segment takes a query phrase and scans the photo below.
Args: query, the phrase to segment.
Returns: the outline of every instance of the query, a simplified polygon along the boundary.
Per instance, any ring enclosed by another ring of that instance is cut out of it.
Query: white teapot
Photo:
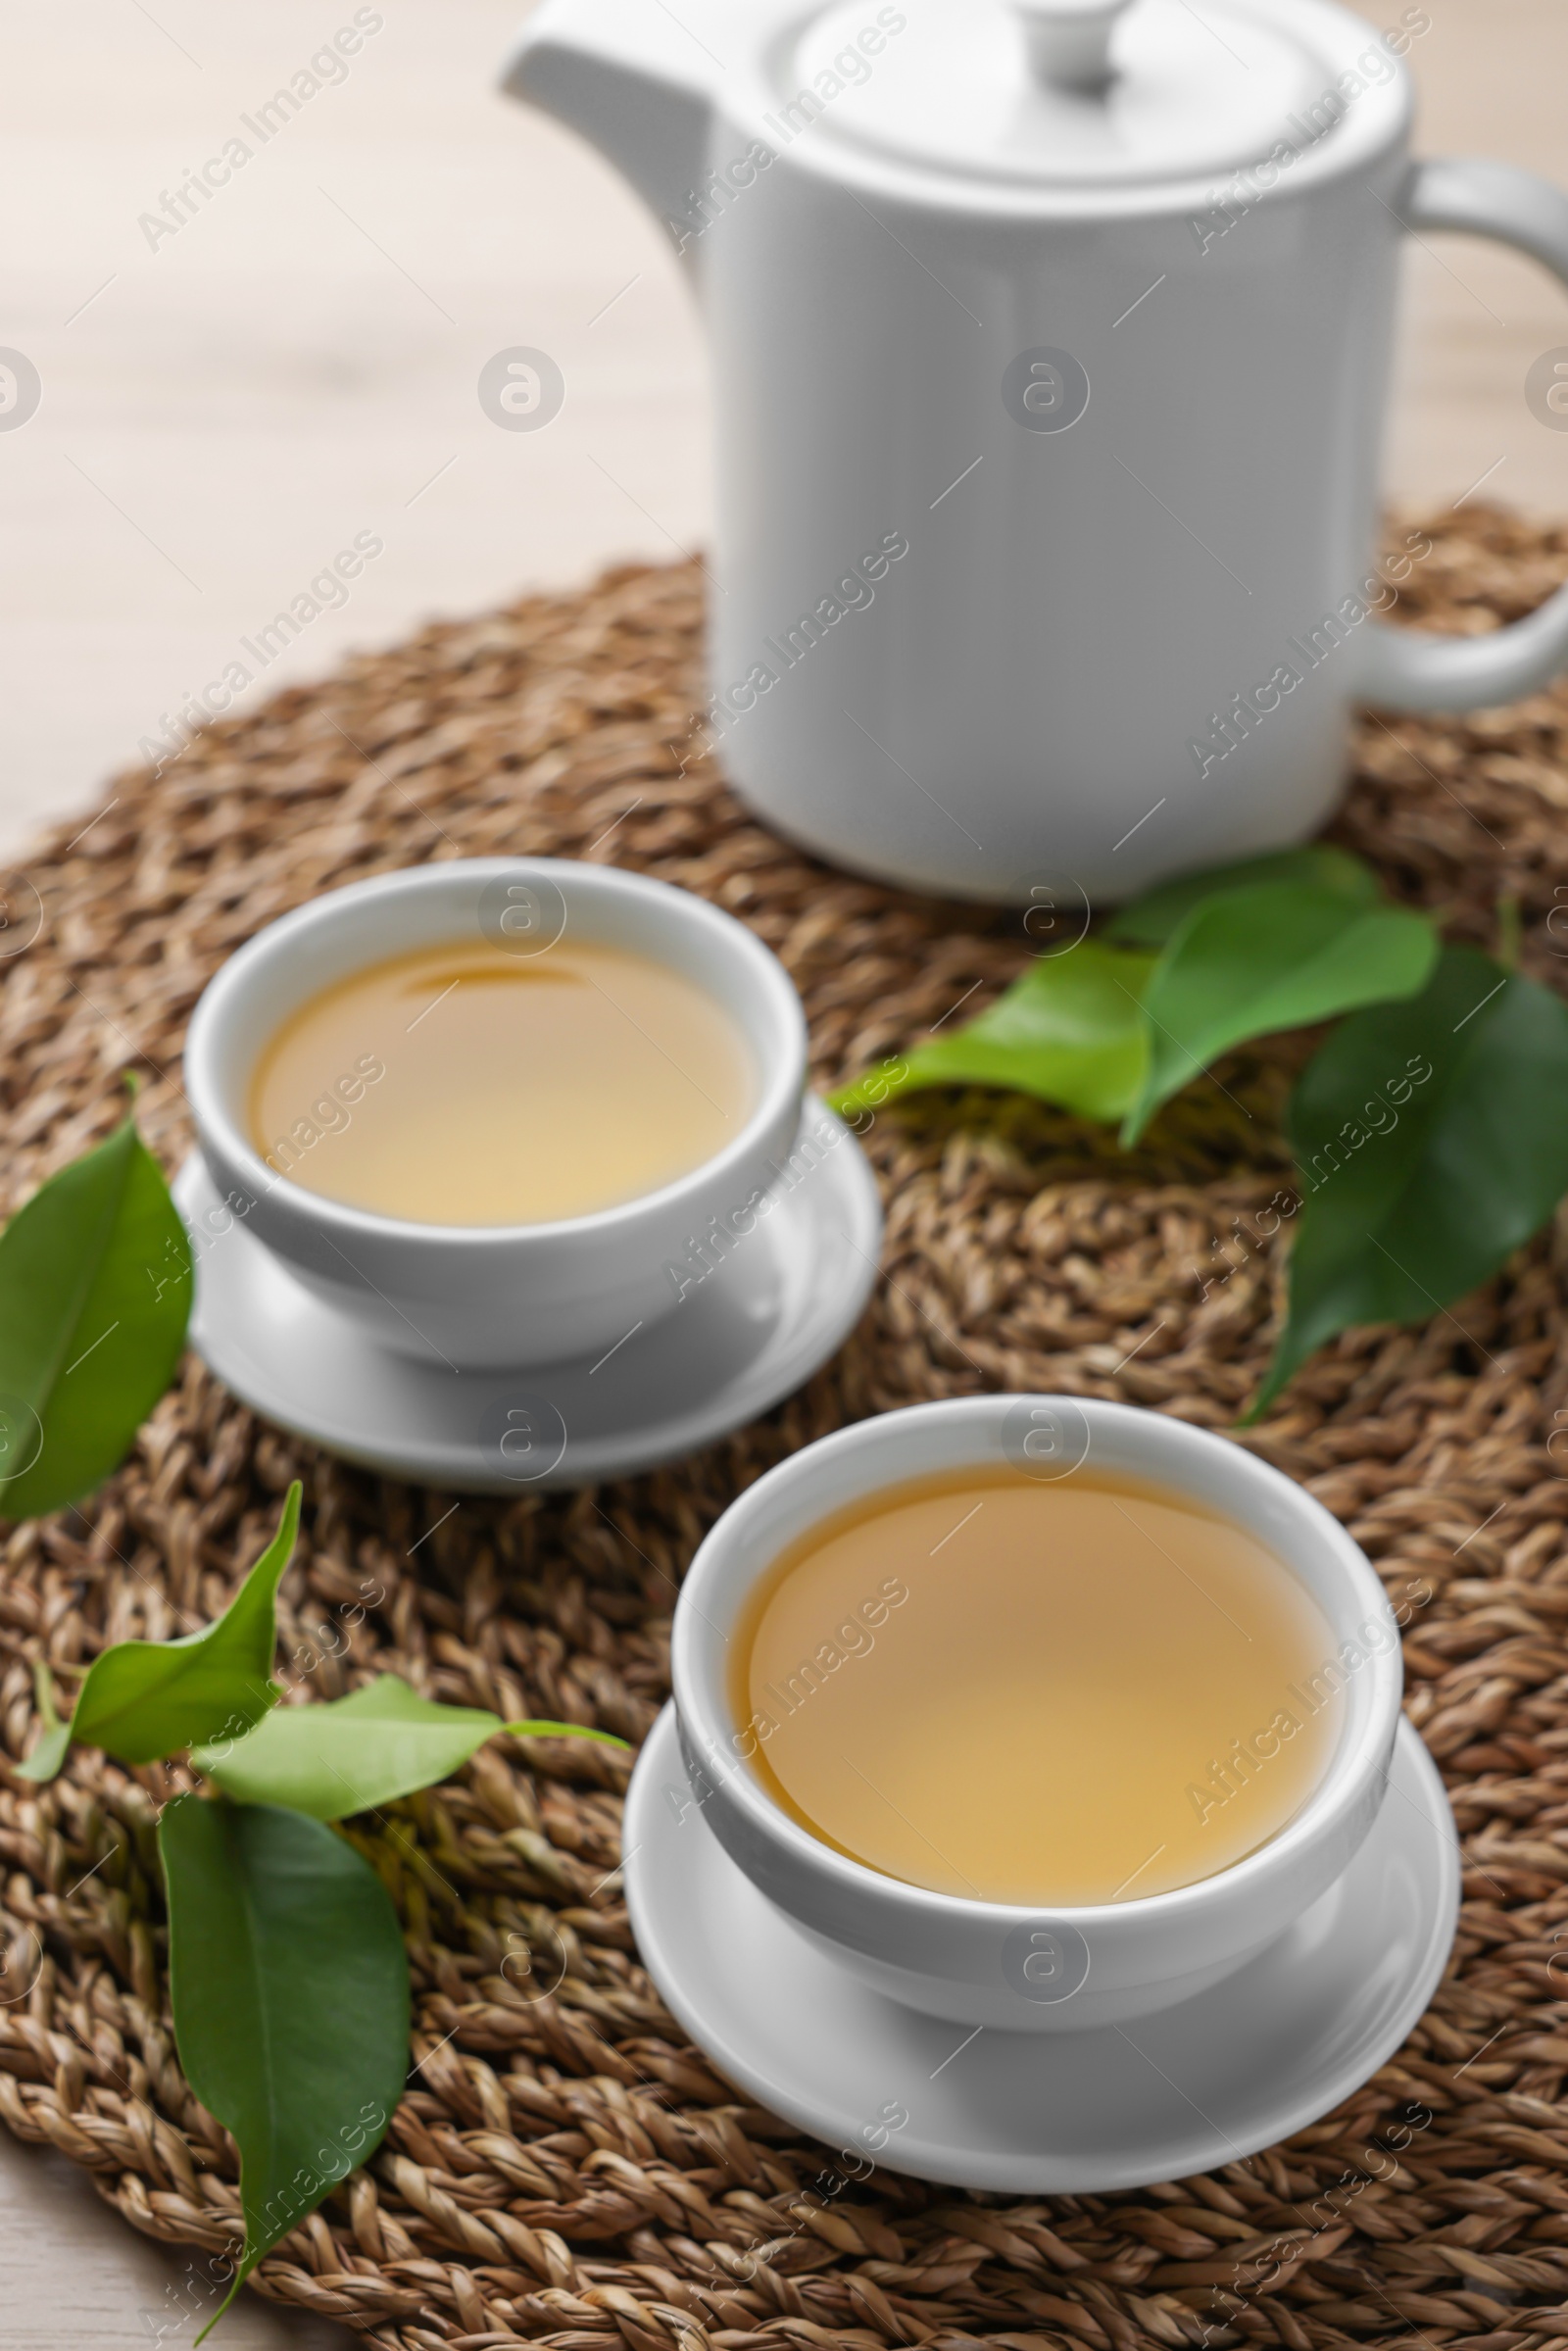
[[[693,269],[710,335],[718,435],[710,726],[738,790],[776,829],[842,865],[923,890],[1017,904],[1071,891],[1109,904],[1169,874],[1300,841],[1321,825],[1342,791],[1351,704],[1430,710],[1506,704],[1568,665],[1568,589],[1525,620],[1477,639],[1393,629],[1377,617],[1430,547],[1418,533],[1384,570],[1375,566],[1380,446],[1401,235],[1457,229],[1503,239],[1568,279],[1568,197],[1501,163],[1408,160],[1411,88],[1400,57],[1431,22],[1418,6],[1382,33],[1328,0],[547,0],[528,22],[506,82],[596,142],[663,220]]]

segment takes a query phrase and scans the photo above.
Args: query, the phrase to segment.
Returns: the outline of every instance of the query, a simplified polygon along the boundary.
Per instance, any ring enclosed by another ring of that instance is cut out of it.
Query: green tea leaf
[[[1298,1081],[1289,1114],[1303,1199],[1291,1263],[1288,1314],[1267,1378],[1249,1417],[1256,1418],[1309,1354],[1340,1331],[1359,1324],[1422,1322],[1488,1277],[1545,1222],[1568,1186],[1568,1006],[1555,995],[1470,948],[1448,948],[1420,997],[1360,1012],[1335,1031]]]
[[[1151,1038],[1145,1085],[1123,1127],[1123,1144],[1135,1143],[1157,1107],[1227,1051],[1249,1039],[1310,1024],[1360,1005],[1417,995],[1431,974],[1438,953],[1437,934],[1424,916],[1393,907],[1368,905],[1348,894],[1282,880],[1229,891],[1191,909],[1170,940],[1144,992],[1143,1007]]]
[[[289,1489],[278,1530],[222,1616],[198,1633],[166,1643],[135,1640],[114,1645],[95,1661],[83,1683],[70,1726],[70,1739],[95,1745],[133,1765],[159,1760],[201,1741],[247,1730],[273,1705],[280,1691],[269,1679],[275,1641],[274,1599],[297,1538],[302,1486],[296,1481]],[[48,1738],[20,1770],[28,1778],[51,1779],[63,1759],[64,1747],[50,1769],[40,1768]]]
[[[136,1430],[170,1383],[183,1347],[192,1293],[191,1261],[187,1238],[161,1172],[128,1117],[111,1137],[48,1180],[0,1234],[0,1516],[14,1519],[41,1514],[80,1498],[119,1465]]]
[[[191,1760],[228,1796],[240,1802],[287,1805],[323,1822],[378,1807],[444,1779],[462,1767],[486,1739],[505,1730],[520,1736],[585,1736],[624,1749],[625,1742],[582,1726],[534,1721],[508,1723],[490,1712],[445,1705],[422,1698],[397,1676],[387,1675],[340,1699],[322,1704],[281,1707],[268,1714],[243,1739],[197,1749]]]
[[[1330,844],[1319,844],[1263,855],[1230,865],[1184,876],[1161,885],[1120,908],[1106,927],[1104,937],[1162,948],[1196,906],[1230,890],[1276,882],[1336,891],[1369,906],[1380,903],[1380,889],[1375,875],[1358,857]]]
[[[287,1805],[324,1823],[376,1807],[449,1777],[504,1726],[500,1717],[487,1711],[443,1705],[421,1698],[399,1677],[387,1675],[334,1702],[274,1708],[241,1739],[196,1748],[191,1761],[235,1802]]]
[[[339,1835],[294,1811],[228,1804],[185,1794],[165,1808],[158,1831],[168,1896],[172,2011],[179,2058],[196,2098],[232,2133],[239,2149],[246,2244],[227,2304],[255,2264],[378,2146],[401,2095],[410,2063],[410,1994],[407,1956],[393,1904],[373,1869]]]
[[[969,1024],[875,1070],[828,1099],[840,1112],[873,1107],[918,1088],[977,1083],[1027,1093],[1096,1121],[1110,1123],[1123,1115],[1140,1091],[1149,1052],[1138,1004],[1155,959],[1090,939],[1070,951],[1032,965],[996,1003]]]

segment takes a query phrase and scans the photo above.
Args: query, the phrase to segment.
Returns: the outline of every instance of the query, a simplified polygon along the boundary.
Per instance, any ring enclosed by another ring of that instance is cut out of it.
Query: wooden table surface
[[[492,84],[518,14],[515,0],[389,1],[343,82],[322,88],[203,213],[151,244],[140,219],[354,17],[350,0],[216,10],[195,0],[80,0],[71,10],[0,5],[0,206],[8,224],[0,344],[29,357],[43,385],[38,414],[0,445],[0,854],[16,854],[42,815],[92,805],[113,769],[176,725],[177,707],[361,530],[384,542],[343,607],[322,612],[251,689],[254,697],[436,614],[468,612],[530,586],[573,583],[615,556],[663,557],[702,539],[708,518],[706,378],[698,322],[663,238],[604,165],[563,132],[497,98]],[[1533,512],[1568,513],[1568,442],[1529,415],[1522,380],[1539,353],[1568,341],[1568,300],[1542,272],[1483,243],[1433,238],[1411,249],[1387,480],[1396,498],[1439,502],[1495,493]],[[192,2341],[185,2256],[149,2246],[106,2210],[68,2163],[19,2147],[0,2128],[0,2334],[13,2351],[78,2351]],[[1568,180],[1568,13],[1559,0],[1425,0],[1431,24],[1408,54],[1421,93],[1418,151],[1491,153]],[[475,379],[491,354],[516,344],[547,349],[564,368],[570,397],[547,433],[499,433],[478,409]],[[349,2342],[337,2328],[293,2322],[247,2296],[220,2337],[236,2351]]]

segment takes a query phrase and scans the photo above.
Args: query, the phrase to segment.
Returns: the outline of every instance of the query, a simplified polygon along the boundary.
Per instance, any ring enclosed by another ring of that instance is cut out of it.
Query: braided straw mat
[[[1365,2089],[1285,2145],[1210,2176],[1116,2195],[1029,2199],[955,2192],[881,2172],[852,2183],[825,2150],[737,2096],[684,2040],[639,1967],[616,1876],[622,1758],[499,1739],[454,1781],[351,1833],[390,1886],[408,1931],[416,2019],[410,2086],[381,2150],[261,2266],[260,2289],[404,2351],[543,2342],[571,2351],[788,2351],[814,2346],[1314,2346],[1409,2338],[1500,2351],[1568,2332],[1568,1970],[1556,1967],[1568,1919],[1568,1219],[1421,1331],[1359,1330],[1312,1364],[1248,1445],[1322,1497],[1408,1609],[1408,1709],[1448,1780],[1466,1847],[1465,1904],[1452,1968],[1419,2030]],[[327,1698],[385,1669],[444,1700],[645,1734],[665,1694],[669,1606],[698,1540],[748,1480],[842,1421],[922,1399],[1012,1388],[1119,1397],[1225,1431],[1265,1364],[1284,1258],[1253,1219],[1289,1176],[1278,1117],[1309,1042],[1297,1036],[1237,1057],[1171,1106],[1138,1155],[1047,1107],[984,1093],[919,1098],[879,1117],[867,1140],[889,1209],[885,1274],[856,1335],[798,1397],[689,1462],[596,1492],[462,1502],[349,1470],[257,1422],[190,1360],[122,1469],[87,1506],[11,1532],[0,1592],[0,1755],[21,1758],[33,1737],[30,1662],[46,1654],[67,1688],[105,1642],[171,1636],[220,1609],[297,1473],[308,1494],[301,1547],[279,1601],[279,1671],[294,1696]],[[262,925],[317,892],[420,859],[528,851],[621,862],[702,892],[755,927],[790,968],[809,1010],[818,1079],[832,1080],[985,1003],[1025,961],[1015,917],[919,901],[819,868],[748,819],[711,766],[681,766],[699,683],[700,579],[687,568],[619,570],[587,593],[445,625],[205,732],[160,774],[132,774],[86,832],[45,844],[26,870],[44,907],[37,939],[0,968],[8,1204],[122,1115],[122,1068],[143,1072],[142,1128],[172,1167],[190,1142],[177,1066],[185,1019],[218,962]],[[0,2003],[0,2111],[19,2137],[62,2149],[137,2229],[212,2259],[240,2240],[234,2149],[182,2082],[171,2029],[153,1822],[180,1772],[128,1771],[80,1750],[43,1792],[0,1773],[0,1875],[9,1992]],[[1521,903],[1526,969],[1568,986],[1568,689],[1497,714],[1363,722],[1340,835],[1458,938],[1494,944],[1501,896]],[[1440,525],[1403,600],[1407,614],[1475,633],[1530,609],[1568,572],[1568,536],[1473,511]],[[506,1970],[518,1937],[557,1965]]]

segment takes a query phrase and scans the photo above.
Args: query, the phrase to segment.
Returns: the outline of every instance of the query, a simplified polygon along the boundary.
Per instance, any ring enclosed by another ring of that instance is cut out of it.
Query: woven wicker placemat
[[[1568,2331],[1568,2032],[1556,1936],[1568,1932],[1568,1346],[1561,1226],[1425,1331],[1355,1333],[1312,1365],[1250,1444],[1327,1502],[1409,1607],[1408,1708],[1448,1779],[1466,1844],[1465,1906],[1452,1969],[1420,2029],[1367,2088],[1287,2145],[1218,2174],[1126,2195],[1010,2200],[877,2175],[858,2184],[795,2130],[738,2100],[684,2041],[638,1966],[614,1871],[623,1765],[604,1753],[495,1742],[458,1779],[356,1837],[387,1877],[409,1931],[417,2018],[410,2086],[383,2150],[262,2266],[262,2290],[414,2351],[545,2341],[570,2351],[760,2351],[782,2344],[1086,2346],[1370,2343],[1404,2335],[1496,2351]],[[172,1635],[218,1612],[298,1473],[308,1494],[301,1550],[279,1602],[281,1677],[322,1698],[390,1668],[441,1699],[645,1733],[665,1691],[668,1610],[684,1565],[720,1508],[758,1471],[845,1419],[927,1397],[1018,1387],[1118,1396],[1224,1429],[1264,1363],[1280,1262],[1252,1217],[1288,1175],[1276,1135],[1299,1039],[1243,1056],[1170,1107],[1135,1159],[1062,1114],[994,1096],[924,1098],[880,1118],[867,1141],[889,1203],[885,1275],[858,1333],[798,1398],[684,1465],[595,1493],[462,1502],[353,1472],[260,1425],[190,1362],[121,1474],[85,1508],[13,1531],[0,1583],[0,1751],[17,1759],[31,1740],[30,1660],[47,1653],[65,1687],[107,1641]],[[8,1205],[122,1115],[121,1069],[142,1070],[142,1127],[172,1166],[189,1143],[177,1066],[185,1019],[216,963],[262,924],[318,890],[412,861],[507,851],[579,855],[653,871],[730,907],[782,955],[808,1004],[818,1077],[831,1080],[987,999],[1024,960],[1008,918],[913,900],[822,870],[747,819],[710,767],[680,768],[697,684],[698,578],[676,568],[614,573],[589,592],[442,627],[199,736],[162,774],[124,777],[96,822],[65,828],[26,867],[43,908],[37,938],[0,966]],[[239,2239],[234,2151],[182,2082],[171,2033],[152,1824],[177,1776],[82,1754],[41,1794],[0,1771],[0,2113],[21,2137],[62,2149],[141,2230],[215,2257]],[[1501,894],[1523,905],[1527,969],[1568,982],[1568,692],[1467,720],[1367,720],[1340,834],[1375,860],[1394,894],[1440,911],[1452,936],[1492,943]],[[1568,571],[1568,536],[1475,513],[1438,526],[1405,599],[1409,612],[1474,631],[1529,609]]]

